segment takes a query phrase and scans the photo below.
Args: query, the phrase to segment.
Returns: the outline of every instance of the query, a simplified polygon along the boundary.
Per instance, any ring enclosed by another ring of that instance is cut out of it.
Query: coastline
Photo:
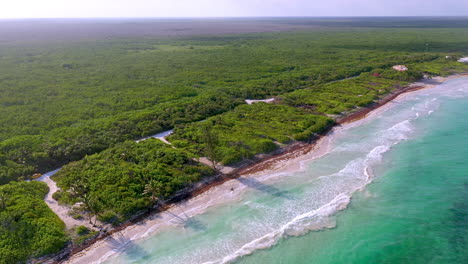
[[[205,212],[210,207],[230,202],[234,202],[247,188],[238,181],[232,180],[239,177],[255,177],[256,180],[265,181],[273,177],[302,170],[304,163],[325,155],[328,151],[329,143],[335,133],[348,127],[359,125],[365,119],[374,117],[380,112],[394,105],[389,103],[399,100],[417,90],[434,87],[448,80],[468,76],[468,74],[458,74],[447,77],[437,77],[431,80],[411,84],[385,96],[369,107],[361,108],[338,119],[337,125],[332,127],[328,132],[313,143],[294,143],[285,148],[281,153],[272,154],[261,160],[245,167],[238,169],[230,175],[223,175],[200,188],[196,188],[186,197],[178,197],[179,200],[188,199],[182,204],[175,203],[166,207],[164,211],[152,214],[140,221],[136,220],[115,229],[107,236],[99,239],[89,246],[81,248],[75,252],[72,252],[71,257],[62,263],[99,263],[122,250],[133,240],[141,239],[155,233],[164,226],[176,225],[171,222],[174,216],[182,212],[189,217]],[[121,246],[117,248],[110,248],[108,242],[113,240],[122,241]]]

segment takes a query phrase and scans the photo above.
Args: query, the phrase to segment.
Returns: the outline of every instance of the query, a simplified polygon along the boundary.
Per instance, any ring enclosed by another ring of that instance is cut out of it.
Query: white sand
[[[246,99],[245,102],[250,105],[251,104],[259,102],[271,103],[272,102],[276,99],[274,98],[268,98],[270,99],[254,100]]]
[[[68,231],[74,227],[81,225],[87,226],[89,228],[94,229],[88,220],[82,219],[75,219],[68,214],[70,207],[62,205],[59,205],[57,201],[52,198],[53,193],[57,192],[59,189],[54,181],[50,177],[59,171],[59,169],[46,173],[36,180],[41,181],[47,184],[49,188],[49,192],[44,199],[49,208],[58,215],[65,224]],[[166,137],[172,134],[173,130],[169,130],[135,141],[138,142],[151,138],[155,138],[160,140],[167,144],[172,144],[166,140]],[[98,222],[96,223],[102,226],[102,223]]]
[[[130,226],[122,231],[96,243],[87,249],[71,257],[66,263],[90,264],[95,263],[101,263],[113,255],[124,249],[126,243],[130,240],[136,240],[147,237],[156,233],[164,227],[177,225],[174,221],[175,215],[185,219],[203,213],[210,207],[238,200],[248,187],[236,180],[231,180],[213,188],[181,204],[174,205],[165,212],[157,214],[135,225]],[[372,111],[364,118],[357,121],[333,128],[328,134],[317,142],[313,150],[306,154],[293,158],[278,159],[274,165],[263,171],[241,177],[255,177],[257,181],[266,182],[274,178],[304,170],[304,165],[310,161],[326,154],[329,150],[329,145],[334,135],[340,133],[349,128],[368,122],[376,117],[383,111],[393,106],[414,92],[409,92],[401,95],[385,105]],[[416,86],[423,85],[427,88],[431,88],[447,80],[465,76],[467,75],[457,75],[447,78],[439,77],[412,84]],[[115,241],[119,241],[121,247],[115,247]],[[230,191],[232,187],[235,191]]]
[[[88,220],[82,219],[75,219],[68,214],[70,208],[66,206],[60,205],[58,203],[55,199],[52,198],[53,193],[57,192],[59,189],[54,181],[50,177],[61,169],[58,169],[47,173],[41,176],[41,177],[35,180],[41,181],[47,184],[49,188],[49,191],[44,200],[49,207],[54,213],[58,215],[65,224],[68,230],[76,226],[83,225],[89,228],[93,228],[92,227]]]
[[[101,241],[99,241],[86,250],[75,255],[64,263],[79,263],[88,264],[101,262],[123,249],[126,243],[124,241],[140,239],[151,235],[164,227],[178,225],[173,221],[176,215],[185,219],[202,213],[212,206],[219,205],[229,202],[236,202],[249,187],[236,180],[231,180],[213,188],[193,198],[182,204],[178,204],[173,206],[165,212],[159,213],[147,219],[136,225],[131,226]],[[305,155],[292,159],[277,160],[276,164],[267,170],[258,173],[247,175],[241,177],[254,177],[258,180],[264,182],[272,178],[302,170],[305,162],[326,154],[330,137],[323,137],[316,145],[314,150]],[[122,248],[116,248],[114,241],[120,241]],[[232,187],[235,191],[230,191]]]
[[[166,137],[173,133],[173,129],[166,131],[150,136],[134,141],[137,142],[137,143],[151,138],[155,138],[160,140],[167,144],[172,144],[166,140]]]

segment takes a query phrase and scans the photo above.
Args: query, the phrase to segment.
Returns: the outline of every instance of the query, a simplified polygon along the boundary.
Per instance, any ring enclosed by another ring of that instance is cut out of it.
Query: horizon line
[[[60,19],[64,20],[81,19],[142,19],[242,19],[277,18],[468,18],[468,15],[424,15],[402,16],[390,16],[386,15],[366,16],[328,15],[321,16],[218,16],[205,16],[203,17],[199,16],[189,17],[191,16],[181,17],[174,17],[170,16],[166,17],[133,17],[129,16],[115,17],[22,17],[0,18],[0,20],[47,20]]]

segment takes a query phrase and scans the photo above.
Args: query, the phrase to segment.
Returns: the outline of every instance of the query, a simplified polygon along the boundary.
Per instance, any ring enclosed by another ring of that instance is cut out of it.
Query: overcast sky
[[[237,17],[260,16],[468,16],[468,0],[0,0],[0,18],[55,18],[98,17]]]

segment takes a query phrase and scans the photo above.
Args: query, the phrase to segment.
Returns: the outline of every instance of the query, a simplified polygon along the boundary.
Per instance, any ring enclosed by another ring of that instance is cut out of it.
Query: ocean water
[[[105,262],[108,263],[311,263],[468,263],[468,116],[468,77],[448,81],[434,88],[419,91],[391,104],[374,117],[355,123],[351,126],[336,130],[330,143],[330,151],[322,157],[304,164],[304,170],[300,172],[276,175],[265,182],[244,177],[237,181],[249,190],[241,193],[237,199],[211,208],[202,214],[187,218],[183,212],[174,217],[174,226],[166,228],[144,239],[133,241],[115,249],[120,253]]]

